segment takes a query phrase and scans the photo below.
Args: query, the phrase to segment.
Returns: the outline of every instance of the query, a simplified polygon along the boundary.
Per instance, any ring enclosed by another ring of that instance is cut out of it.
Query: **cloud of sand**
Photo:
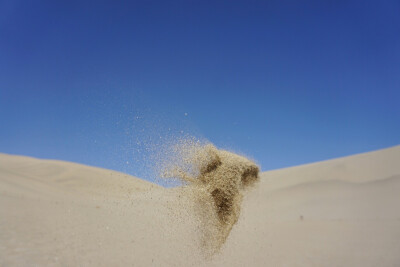
[[[244,157],[228,151],[217,149],[214,145],[193,139],[184,139],[179,141],[171,147],[169,157],[159,166],[161,171],[161,177],[166,178],[174,178],[179,180],[184,184],[188,185],[185,191],[195,203],[195,214],[200,222],[201,246],[207,254],[212,255],[219,251],[222,246],[225,242],[232,228],[239,219],[241,204],[244,192],[259,179],[259,167],[252,161]]]

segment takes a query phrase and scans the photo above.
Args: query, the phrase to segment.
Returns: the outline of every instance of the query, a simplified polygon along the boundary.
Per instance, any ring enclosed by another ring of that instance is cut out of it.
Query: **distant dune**
[[[200,246],[199,216],[193,216],[192,210],[195,205],[186,194],[187,188],[175,188],[167,189],[140,179],[117,172],[73,163],[0,154],[0,266],[128,266],[222,266],[400,266],[400,146],[342,158],[262,173],[256,186],[245,194],[239,219],[232,229],[220,252],[212,257],[205,257]]]

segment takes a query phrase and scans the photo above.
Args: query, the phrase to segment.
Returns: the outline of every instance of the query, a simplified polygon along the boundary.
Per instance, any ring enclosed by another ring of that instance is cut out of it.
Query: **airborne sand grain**
[[[171,148],[172,157],[170,156],[168,161],[163,163],[163,167],[161,176],[167,178],[171,177],[180,179],[184,183],[189,185],[190,190],[184,191],[190,195],[192,200],[196,204],[193,216],[198,216],[201,223],[200,229],[201,237],[201,246],[206,254],[211,256],[220,250],[240,216],[241,205],[244,192],[259,179],[259,168],[255,163],[244,157],[228,151],[217,149],[213,144],[203,144],[192,139],[185,139],[180,141]]]

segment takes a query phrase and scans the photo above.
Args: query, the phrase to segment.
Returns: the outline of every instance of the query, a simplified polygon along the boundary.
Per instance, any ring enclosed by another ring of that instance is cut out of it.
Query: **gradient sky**
[[[129,1],[29,1],[7,0],[0,3],[0,152],[71,161],[123,171],[151,180],[155,178],[145,170],[149,156],[146,147],[149,143],[161,144],[160,138],[188,134],[207,139],[218,146],[245,154],[255,159],[266,170],[313,162],[392,146],[400,143],[400,1]]]

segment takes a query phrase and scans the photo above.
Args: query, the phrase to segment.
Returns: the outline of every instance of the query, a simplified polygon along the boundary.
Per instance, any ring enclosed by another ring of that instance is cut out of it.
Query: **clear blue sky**
[[[30,1],[6,0],[0,3],[0,152],[66,160],[128,172],[152,180],[142,165],[147,156],[138,140],[150,143],[161,136],[178,135],[182,132],[205,138],[219,146],[246,154],[258,161],[264,170],[274,169],[333,158],[392,146],[400,143],[400,1],[129,1]]]

